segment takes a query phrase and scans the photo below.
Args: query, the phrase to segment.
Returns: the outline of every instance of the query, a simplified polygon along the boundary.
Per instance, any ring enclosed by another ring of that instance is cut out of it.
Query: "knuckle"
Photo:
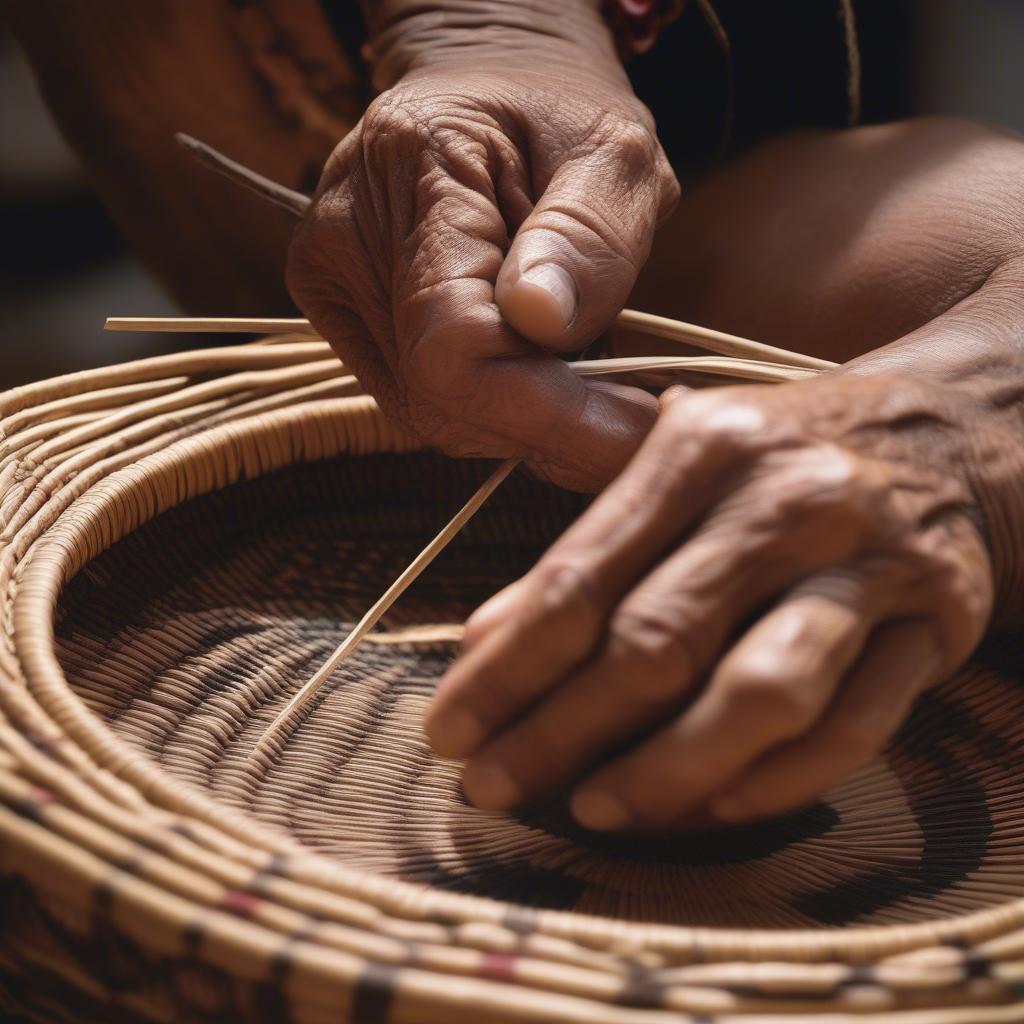
[[[567,665],[575,662],[593,648],[603,626],[604,616],[599,598],[586,568],[577,561],[567,562],[561,558],[539,563],[526,579],[534,600],[527,603],[531,642],[543,643],[550,656]]]
[[[878,507],[862,461],[859,457],[834,445],[829,444],[778,448],[765,456],[747,497],[751,515],[768,531],[785,530],[795,544],[798,538],[804,554],[832,552],[835,558],[848,550],[857,538],[874,529],[878,514]]]
[[[589,168],[600,168],[608,185],[614,184],[625,200],[638,211],[641,206],[649,209],[652,215],[662,200],[666,184],[667,161],[664,156],[651,119],[645,110],[628,111],[616,110],[604,114],[593,124],[575,155],[584,155]],[[636,225],[616,221],[615,225],[629,238],[636,233]],[[610,211],[604,210],[602,215],[607,218]]]
[[[867,461],[856,453],[834,444],[818,445],[809,472],[810,479],[808,485],[812,505],[829,511],[859,531],[872,527],[877,519],[882,496],[875,475]]]
[[[736,714],[758,722],[760,726],[778,736],[794,736],[803,732],[817,718],[818,708],[809,679],[793,672],[783,650],[768,650],[745,658],[740,665],[730,666],[731,676],[725,688],[724,697],[727,705],[736,709]]]
[[[818,443],[808,449],[805,456],[807,463],[806,470],[808,482],[820,493],[829,493],[844,496],[864,487],[867,482],[866,466],[863,459],[855,453],[834,443]]]
[[[747,414],[742,407],[737,408],[733,399],[725,396],[711,396],[710,392],[692,392],[678,398],[663,411],[652,434],[652,442],[657,448],[664,465],[664,471],[657,479],[687,484],[687,471],[697,464],[731,469],[749,464],[759,456],[761,443],[755,430],[735,429]]]
[[[617,143],[627,161],[638,165],[653,164],[657,154],[657,145],[649,129],[638,122],[626,120],[620,124],[617,134]]]
[[[667,611],[628,606],[616,613],[608,625],[607,655],[615,662],[623,666],[624,671],[617,673],[617,677],[633,696],[655,700],[674,695],[698,663],[698,658],[685,634],[684,618]]]
[[[765,414],[758,404],[749,397],[739,393],[739,389],[725,388],[714,391],[696,391],[689,393],[670,405],[665,416],[670,426],[687,436],[691,436],[703,443],[728,451],[750,447],[758,440],[765,424]]]
[[[943,634],[945,648],[959,659],[965,657],[976,644],[989,623],[994,603],[994,584],[987,556],[980,539],[943,529],[933,529],[922,535],[912,535],[904,541],[904,552],[912,578],[906,589],[916,609],[935,616],[944,623]]]
[[[656,162],[659,146],[651,128],[639,116],[631,117],[615,114],[602,119],[595,134],[599,145],[612,148],[618,159],[630,167],[640,168],[653,167]]]
[[[958,585],[961,579],[961,565],[956,553],[950,547],[947,536],[943,536],[937,531],[928,531],[923,534],[908,530],[903,539],[903,547],[910,561],[914,566],[918,578],[934,593],[947,593]]]
[[[524,598],[517,606],[516,625],[529,640],[531,655],[548,659],[553,664],[572,666],[591,649],[599,633],[603,618],[597,599],[585,577],[584,571],[576,565],[553,561],[537,565],[523,580]]]
[[[419,142],[422,113],[417,104],[398,90],[392,89],[378,97],[369,105],[363,116],[361,128],[361,140],[364,153],[372,154],[382,150],[392,152],[403,148],[406,144]]]
[[[554,625],[554,633],[562,638],[562,642],[567,644],[574,635],[586,636],[590,640],[595,637],[602,624],[603,617],[598,596],[587,571],[578,561],[569,561],[559,558],[550,558],[538,564],[531,575],[531,585],[537,597],[536,612]]]

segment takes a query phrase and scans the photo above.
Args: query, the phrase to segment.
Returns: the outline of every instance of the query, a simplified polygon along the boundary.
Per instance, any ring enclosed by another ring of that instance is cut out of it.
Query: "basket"
[[[1024,658],[1018,636],[989,636],[964,672],[923,699],[886,753],[809,809],[760,825],[658,838],[594,836],[574,826],[559,799],[512,816],[481,813],[460,797],[457,765],[432,758],[418,726],[435,681],[455,652],[459,625],[474,605],[525,570],[582,508],[585,500],[515,473],[289,727],[273,757],[251,757],[257,737],[375,598],[485,476],[490,466],[428,454],[386,419],[318,339],[284,337],[73,375],[0,395],[0,1008],[14,1019],[75,1022],[268,1021],[371,1024],[639,1024],[871,1020],[926,1024],[1024,1021]]]

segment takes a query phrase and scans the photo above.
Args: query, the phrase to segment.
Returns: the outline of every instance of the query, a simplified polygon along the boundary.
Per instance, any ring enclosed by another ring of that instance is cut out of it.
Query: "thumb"
[[[677,203],[679,187],[655,139],[644,131],[646,153],[639,153],[638,144],[607,143],[585,158],[570,159],[557,169],[533,210],[517,232],[495,282],[495,300],[505,320],[524,337],[548,349],[567,352],[582,350],[607,328],[624,305],[650,250],[655,227]]]

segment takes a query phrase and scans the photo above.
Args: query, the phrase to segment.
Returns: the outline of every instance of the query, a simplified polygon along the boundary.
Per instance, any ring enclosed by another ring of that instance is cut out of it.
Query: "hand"
[[[637,388],[580,380],[560,358],[588,346],[619,312],[648,253],[654,228],[678,199],[678,186],[658,143],[650,115],[633,95],[608,43],[598,51],[520,28],[481,34],[492,42],[481,56],[470,46],[452,48],[449,59],[418,64],[370,106],[358,127],[340,143],[327,166],[310,212],[296,234],[289,258],[288,284],[297,302],[382,405],[421,438],[452,454],[526,458],[538,472],[567,486],[596,489],[620,470],[654,423],[656,400]]]
[[[1024,480],[1015,454],[1011,473],[996,454],[1021,448],[999,411],[988,414],[980,391],[945,382],[936,373],[873,373],[865,366],[783,386],[733,387],[685,394],[670,402],[636,459],[528,574],[479,610],[467,625],[467,650],[443,681],[427,719],[427,734],[441,756],[468,758],[463,783],[469,800],[486,809],[503,810],[573,783],[572,811],[581,824],[596,829],[671,827],[706,805],[720,820],[737,821],[783,812],[811,800],[880,750],[898,728],[918,694],[962,665],[986,628],[994,600],[993,558],[977,528],[994,506],[980,504],[979,454],[997,464],[992,480]],[[1010,385],[1002,368],[993,371],[993,395]],[[975,380],[991,368],[980,358]]]

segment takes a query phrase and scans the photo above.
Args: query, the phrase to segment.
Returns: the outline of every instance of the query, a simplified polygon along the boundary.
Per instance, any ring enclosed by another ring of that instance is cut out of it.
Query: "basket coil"
[[[1018,636],[990,636],[963,673],[925,697],[885,754],[807,810],[763,825],[668,837],[595,837],[574,826],[559,799],[512,816],[483,814],[460,797],[457,766],[431,757],[418,725],[433,685],[455,653],[459,622],[494,590],[523,572],[583,507],[583,500],[518,474],[507,482],[280,739],[272,757],[249,757],[262,731],[380,592],[484,477],[489,467],[428,454],[387,420],[320,341],[288,337],[78,374],[0,394],[0,1010],[38,1021],[271,1021],[417,1024],[775,1022],[800,1019],[946,1024],[1024,1021],[1024,656]]]

